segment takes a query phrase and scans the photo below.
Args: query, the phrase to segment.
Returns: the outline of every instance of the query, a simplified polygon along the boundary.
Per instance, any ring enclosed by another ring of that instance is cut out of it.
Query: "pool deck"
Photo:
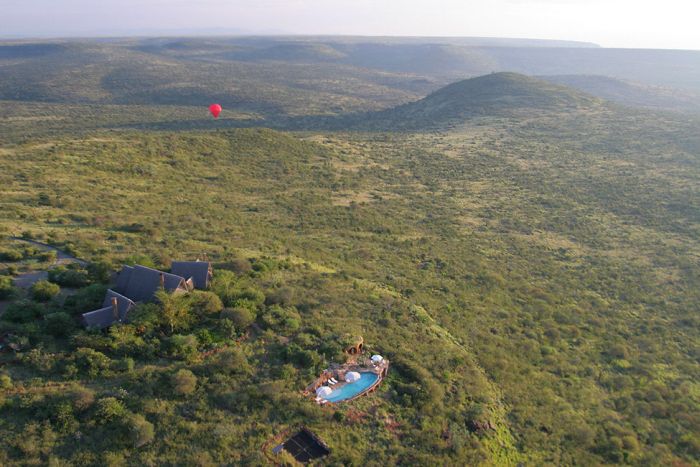
[[[369,372],[376,374],[378,378],[373,384],[361,392],[352,397],[335,402],[328,401],[324,399],[317,403],[321,405],[335,404],[349,402],[375,391],[382,382],[388,371],[389,365],[389,361],[385,359],[380,363],[375,365],[368,361],[362,363],[358,363],[354,361],[324,370],[318,378],[303,391],[304,395],[316,400],[316,389],[327,384],[331,378],[337,379],[338,383],[331,386],[334,390],[348,384],[344,380],[344,375],[352,370],[360,373]]]

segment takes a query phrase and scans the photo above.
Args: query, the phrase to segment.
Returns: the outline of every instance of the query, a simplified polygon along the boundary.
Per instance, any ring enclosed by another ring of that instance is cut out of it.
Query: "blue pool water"
[[[378,380],[379,376],[371,372],[364,372],[360,374],[360,379],[356,382],[344,384],[343,386],[333,390],[331,394],[324,398],[330,402],[339,402],[351,398],[364,391],[371,386]]]

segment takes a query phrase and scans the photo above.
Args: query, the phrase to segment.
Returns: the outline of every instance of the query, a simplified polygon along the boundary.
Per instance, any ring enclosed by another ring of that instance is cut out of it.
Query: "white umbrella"
[[[350,371],[352,372],[348,372],[345,376],[345,381],[351,383],[359,380],[361,376],[358,372]]]
[[[326,386],[322,386],[318,388],[317,387],[316,394],[318,396],[324,398],[328,396],[332,393],[332,389],[330,387]]]
[[[381,363],[384,360],[382,356],[380,355],[373,355],[371,358],[372,363],[377,364]]]

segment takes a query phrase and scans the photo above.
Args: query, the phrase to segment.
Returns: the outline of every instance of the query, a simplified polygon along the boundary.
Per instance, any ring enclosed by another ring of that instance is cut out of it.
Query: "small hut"
[[[346,335],[343,340],[344,350],[347,353],[351,355],[357,355],[362,353],[364,346],[363,336]]]

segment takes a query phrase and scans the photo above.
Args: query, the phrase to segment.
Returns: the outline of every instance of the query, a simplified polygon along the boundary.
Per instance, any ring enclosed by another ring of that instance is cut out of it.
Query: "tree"
[[[191,304],[186,295],[171,294],[163,290],[156,292],[156,297],[161,306],[161,321],[171,334],[176,330],[187,329],[190,325],[192,321]]]

